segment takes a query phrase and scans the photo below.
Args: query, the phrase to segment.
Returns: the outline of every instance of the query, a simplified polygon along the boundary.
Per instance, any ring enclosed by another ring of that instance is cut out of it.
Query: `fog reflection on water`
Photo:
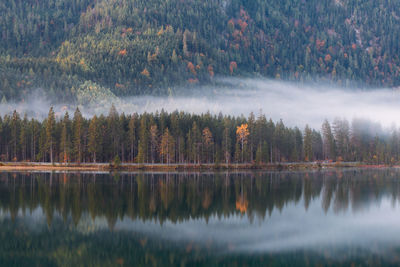
[[[0,244],[5,252],[20,241],[24,244],[33,242],[34,237],[64,246],[66,236],[76,238],[71,247],[93,244],[99,249],[97,242],[106,236],[111,244],[103,243],[104,247],[113,244],[115,237],[121,242],[114,249],[121,253],[133,248],[128,244],[136,244],[147,253],[155,253],[155,259],[163,263],[161,252],[171,256],[171,251],[178,255],[195,253],[199,258],[195,262],[206,262],[214,257],[221,259],[257,254],[265,261],[291,253],[305,255],[316,262],[357,260],[377,262],[396,263],[399,257],[400,213],[398,202],[400,190],[400,170],[394,169],[369,170],[365,169],[349,169],[305,172],[185,173],[132,173],[110,174],[80,173],[0,173]],[[87,257],[94,257],[89,249]],[[46,248],[54,252],[54,247]],[[134,250],[139,252],[139,248],[134,246]],[[11,236],[14,240],[4,239]]]

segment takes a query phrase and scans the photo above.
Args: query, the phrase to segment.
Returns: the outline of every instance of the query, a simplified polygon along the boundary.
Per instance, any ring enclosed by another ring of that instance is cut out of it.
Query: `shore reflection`
[[[69,215],[77,225],[83,213],[88,213],[92,219],[99,217],[105,217],[111,230],[117,220],[125,218],[156,221],[161,224],[167,220],[174,223],[196,218],[225,217],[236,215],[248,217],[251,222],[255,216],[264,220],[269,217],[274,210],[282,211],[289,205],[301,205],[306,212],[311,202],[317,200],[325,213],[331,210],[335,213],[350,211],[354,213],[368,208],[373,203],[378,203],[383,197],[389,198],[393,205],[397,204],[400,192],[400,171],[389,169],[376,171],[360,170],[302,172],[240,173],[133,173],[129,174],[39,173],[0,173],[0,209],[3,214],[8,213],[14,219],[19,212],[26,214],[41,206],[50,226],[55,213],[59,214],[66,220]]]

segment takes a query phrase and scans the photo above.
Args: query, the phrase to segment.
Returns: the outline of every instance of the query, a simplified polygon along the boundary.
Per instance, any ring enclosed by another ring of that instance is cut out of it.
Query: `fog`
[[[261,112],[275,121],[282,119],[287,125],[303,127],[307,124],[315,128],[319,128],[325,118],[331,121],[336,117],[345,118],[350,121],[354,118],[362,118],[378,122],[387,127],[397,122],[400,117],[400,90],[390,89],[367,89],[369,90],[343,88],[327,85],[308,85],[264,79],[219,79],[220,86],[211,87],[207,86],[187,90],[186,88],[174,88],[170,97],[139,96],[100,101],[95,103],[79,105],[82,112],[86,117],[95,114],[107,114],[113,102],[117,108],[118,112],[131,113],[155,112],[163,109],[169,112],[177,110],[193,113],[204,113],[209,112],[213,114],[221,113],[238,116],[242,115],[247,116],[252,112],[256,115]],[[30,116],[34,116],[42,118],[46,116],[50,106],[54,106],[57,115],[62,116],[66,110],[73,114],[76,105],[68,103],[55,105],[56,101],[47,99],[41,91],[33,93],[29,100],[22,103],[16,103],[0,104],[0,114],[10,113],[15,109],[22,114],[26,112]]]
[[[222,217],[212,216],[207,219],[192,219],[177,223],[168,221],[161,225],[156,222],[144,222],[137,220],[133,222],[129,219],[125,219],[116,223],[115,230],[135,231],[149,235],[156,239],[162,239],[170,241],[176,244],[192,242],[205,246],[212,241],[216,247],[222,248],[218,253],[230,253],[234,252],[245,253],[281,253],[302,250],[308,250],[323,254],[328,257],[326,253],[328,248],[331,256],[337,259],[349,256],[342,251],[352,246],[370,253],[383,254],[390,253],[390,248],[399,244],[398,237],[400,233],[399,220],[399,207],[394,205],[389,197],[372,204],[361,211],[355,212],[349,210],[340,214],[330,210],[324,215],[321,206],[322,198],[314,198],[305,213],[303,200],[296,204],[288,204],[282,211],[276,210],[266,219],[255,218],[254,222],[250,224],[248,216],[238,216]],[[380,244],[380,246],[371,246],[371,244]]]
[[[332,208],[326,212],[321,208],[322,198],[317,196],[310,203],[306,211],[304,209],[304,198],[296,203],[289,203],[281,210],[274,210],[268,218],[260,218],[256,214],[251,222],[247,215],[231,215],[226,217],[213,215],[206,219],[200,218],[184,220],[177,223],[167,220],[161,224],[157,221],[144,221],[127,217],[117,219],[112,231],[130,233],[140,233],[155,241],[162,240],[184,247],[190,242],[202,247],[213,245],[213,253],[231,254],[236,253],[252,254],[257,253],[283,253],[304,250],[322,254],[326,257],[332,256],[335,260],[347,257],[360,249],[366,252],[386,256],[391,256],[392,249],[400,244],[398,237],[400,233],[399,220],[400,207],[394,204],[390,196],[387,196],[378,201],[368,204],[361,210],[355,211],[351,209],[337,213]],[[43,232],[48,231],[47,217],[43,209],[39,207],[29,213],[18,212],[19,223],[24,225],[30,232]],[[106,218],[101,216],[94,219],[88,213],[84,213],[75,229],[83,234],[108,231],[109,227]],[[8,211],[1,211],[0,216],[0,221],[10,220],[11,216]],[[62,215],[56,211],[54,220],[62,220]],[[347,247],[355,247],[353,251],[347,251]]]

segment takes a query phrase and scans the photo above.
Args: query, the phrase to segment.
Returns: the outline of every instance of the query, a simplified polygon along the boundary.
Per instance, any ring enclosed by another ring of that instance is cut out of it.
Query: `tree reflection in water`
[[[152,173],[5,173],[0,173],[0,265],[6,266],[37,265],[80,265],[84,266],[143,265],[183,265],[196,263],[202,265],[262,265],[272,260],[279,265],[307,264],[344,264],[369,262],[375,264],[397,264],[397,252],[388,259],[387,254],[377,254],[359,247],[335,247],[336,254],[327,246],[317,253],[313,250],[287,249],[276,252],[277,245],[271,242],[273,238],[284,240],[293,229],[279,231],[271,233],[265,231],[265,225],[260,228],[257,223],[271,220],[268,231],[273,231],[274,221],[272,214],[296,210],[297,214],[315,211],[316,206],[321,214],[314,217],[337,216],[347,213],[354,214],[361,213],[384,200],[396,205],[400,189],[400,171],[393,169],[370,170],[362,169],[348,169],[307,172],[268,172]],[[247,249],[253,245],[257,248],[273,246],[262,253],[236,253],[242,242],[247,242]],[[217,242],[224,235],[238,235],[237,239],[231,238],[225,242]],[[371,247],[384,247],[376,241]],[[214,234],[209,231],[220,231],[220,235]],[[253,232],[242,232],[250,227]],[[184,241],[179,235],[183,232],[185,236]],[[243,238],[246,233],[254,236]],[[192,229],[198,229],[197,236]],[[244,220],[245,224],[235,224]],[[307,235],[307,226],[303,231]]]
[[[41,206],[50,225],[55,213],[61,214],[65,221],[69,215],[77,225],[83,213],[88,212],[91,218],[106,217],[111,229],[117,220],[125,217],[136,219],[156,221],[161,224],[166,220],[177,222],[189,219],[203,218],[207,220],[210,216],[225,217],[240,215],[265,219],[276,209],[282,211],[287,204],[303,201],[305,211],[314,199],[321,199],[321,207],[326,212],[331,208],[335,213],[347,211],[350,207],[353,212],[367,207],[369,203],[375,202],[384,196],[390,196],[393,202],[396,203],[400,189],[400,182],[395,177],[399,176],[400,172],[388,169],[377,172],[366,170],[353,170],[339,171],[291,172],[273,172],[269,173],[257,172],[233,173],[130,173],[124,174],[60,173],[0,173],[0,208],[2,213],[9,213],[13,219],[19,212],[26,213]]]

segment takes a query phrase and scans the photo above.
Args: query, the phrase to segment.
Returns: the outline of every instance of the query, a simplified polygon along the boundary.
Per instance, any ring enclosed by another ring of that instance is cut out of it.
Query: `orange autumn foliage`
[[[194,64],[192,62],[188,62],[187,67],[192,73],[192,74],[197,75],[197,74]]]
[[[188,82],[192,84],[198,83],[199,81],[196,77],[196,79],[189,78],[191,79],[188,79]]]
[[[239,18],[238,23],[241,29],[241,32],[244,32],[246,29],[248,25],[247,22],[243,21],[240,19]]]
[[[330,54],[327,54],[325,57],[325,62],[327,62],[327,63],[331,61],[332,58]]]
[[[214,73],[213,66],[211,65],[209,65],[207,69],[208,71],[210,76],[213,77],[214,77]]]
[[[248,201],[245,197],[241,196],[240,196],[236,202],[235,205],[236,203],[236,210],[238,210],[242,213],[246,213],[246,212],[248,208]]]
[[[250,134],[248,128],[248,124],[243,124],[239,126],[237,126],[236,132],[238,141],[242,142],[243,143],[247,142],[247,138],[249,135]]]
[[[233,62],[230,62],[230,66],[229,67],[231,75],[232,73],[233,75],[233,73],[237,68],[237,63],[235,61],[231,61]]]
[[[147,69],[146,67],[141,73],[141,75],[148,77],[150,77],[150,74],[148,70]]]

